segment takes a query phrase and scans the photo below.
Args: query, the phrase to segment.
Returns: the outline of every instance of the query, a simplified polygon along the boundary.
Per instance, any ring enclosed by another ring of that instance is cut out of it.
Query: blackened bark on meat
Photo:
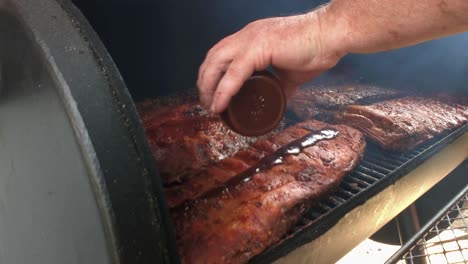
[[[329,193],[338,186],[344,176],[358,164],[364,152],[365,144],[364,136],[358,131],[346,126],[332,126],[314,120],[297,124],[266,140],[259,141],[246,150],[241,151],[231,158],[224,160],[201,173],[185,190],[203,190],[197,194],[191,193],[185,197],[189,199],[200,197],[183,204],[172,211],[176,229],[178,243],[183,263],[244,263],[282,238],[300,218],[304,210]],[[324,128],[337,130],[339,134],[333,139],[321,141],[315,145],[304,149],[299,155],[287,155],[280,164],[254,174],[248,181],[242,181],[233,188],[203,197],[203,192],[225,185],[227,181],[251,167],[256,165],[263,156],[270,155],[283,146],[314,131],[319,131]],[[169,196],[175,198],[179,195],[186,195],[180,190]]]
[[[375,86],[355,84],[356,85],[348,85],[325,87],[309,87],[299,90],[298,93],[291,98],[288,104],[288,108],[299,118],[303,120],[316,119],[329,122],[333,121],[334,116],[337,111],[349,105],[356,104],[368,104],[394,98],[404,96],[403,92],[395,90],[383,88]]]
[[[218,116],[210,115],[195,101],[195,97],[188,95],[181,97],[149,100],[137,105],[145,129],[146,135],[162,177],[166,185],[178,184],[194,176],[193,171],[199,170],[211,163],[234,155],[238,150],[246,148],[255,142],[258,138],[241,136],[227,127]],[[277,133],[285,125],[281,124],[273,133]],[[171,103],[181,103],[180,105],[171,105]],[[189,102],[182,103],[184,99]]]
[[[468,114],[468,107],[459,104],[449,103],[444,99],[443,101],[429,98],[419,97],[403,97],[405,98],[396,99],[365,106],[354,105],[350,106],[336,116],[336,122],[354,127],[360,130],[369,138],[380,145],[384,149],[395,151],[405,151],[413,148],[437,135],[445,133],[458,127],[467,122]]]

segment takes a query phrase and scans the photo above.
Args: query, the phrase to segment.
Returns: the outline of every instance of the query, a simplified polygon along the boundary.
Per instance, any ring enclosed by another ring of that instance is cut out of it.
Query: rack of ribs
[[[147,139],[158,166],[165,185],[177,184],[193,176],[193,172],[202,168],[213,162],[232,156],[239,150],[248,147],[259,138],[241,136],[227,127],[218,116],[211,115],[198,104],[194,96],[171,98],[162,98],[146,101],[136,105],[144,127]],[[282,129],[283,125],[279,127],[273,134]]]
[[[297,222],[307,208],[328,194],[339,185],[343,177],[357,166],[363,155],[365,147],[365,141],[362,133],[350,127],[341,125],[330,125],[316,121],[308,121],[294,125],[264,140],[259,140],[250,147],[206,169],[190,183],[178,190],[169,191],[169,199],[173,201],[172,215],[176,229],[176,235],[182,263],[245,263],[251,258],[281,239]]]
[[[313,119],[317,119],[325,121],[332,121],[337,111],[348,105],[357,104],[365,104],[403,96],[401,91],[383,88],[376,86],[357,84],[352,85],[348,85],[324,87],[308,87],[300,89],[293,97],[289,99],[288,105],[288,109],[298,117],[303,120]]]
[[[405,151],[413,148],[437,135],[442,134],[462,125],[467,122],[468,114],[468,106],[464,106],[456,103],[449,103],[447,99],[440,100],[423,97],[405,97],[403,98],[395,99],[364,106],[360,105],[353,105],[349,106],[337,115],[335,120],[337,123],[346,124],[360,130],[369,138],[380,145],[384,149],[395,151]]]

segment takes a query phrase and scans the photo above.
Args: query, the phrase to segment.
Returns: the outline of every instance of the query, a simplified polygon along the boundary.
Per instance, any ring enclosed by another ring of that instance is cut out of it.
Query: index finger
[[[200,96],[200,100],[203,106],[208,107],[212,104],[213,95],[217,86],[223,75],[226,71],[228,67],[231,62],[235,52],[232,47],[225,47],[221,49],[219,47],[214,51],[210,51],[206,58],[200,67],[197,81],[197,85],[199,92]],[[216,45],[212,50],[217,47]]]
[[[226,109],[231,99],[241,88],[244,82],[253,74],[254,70],[253,64],[247,59],[241,58],[240,59],[234,60],[229,66],[226,72],[222,77],[216,89],[210,109],[213,113],[220,113]]]

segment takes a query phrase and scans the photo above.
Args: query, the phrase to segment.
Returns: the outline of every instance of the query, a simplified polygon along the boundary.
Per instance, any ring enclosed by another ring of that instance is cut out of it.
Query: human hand
[[[197,84],[202,105],[215,113],[219,113],[225,110],[230,100],[239,90],[244,82],[256,71],[263,70],[271,65],[278,76],[287,96],[291,96],[299,85],[315,77],[334,66],[345,53],[331,44],[334,34],[322,33],[325,21],[321,18],[321,13],[325,11],[320,9],[304,15],[263,19],[249,24],[238,32],[222,40],[210,49],[203,63],[200,67]]]

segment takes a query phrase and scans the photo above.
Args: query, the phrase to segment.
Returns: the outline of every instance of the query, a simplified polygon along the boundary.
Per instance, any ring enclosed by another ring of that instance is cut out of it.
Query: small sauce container
[[[254,74],[244,83],[240,90],[231,100],[227,108],[220,116],[228,126],[234,131],[245,136],[261,136],[275,129],[280,123],[284,115],[286,108],[286,97],[278,79],[272,74],[266,71],[262,71]]]

